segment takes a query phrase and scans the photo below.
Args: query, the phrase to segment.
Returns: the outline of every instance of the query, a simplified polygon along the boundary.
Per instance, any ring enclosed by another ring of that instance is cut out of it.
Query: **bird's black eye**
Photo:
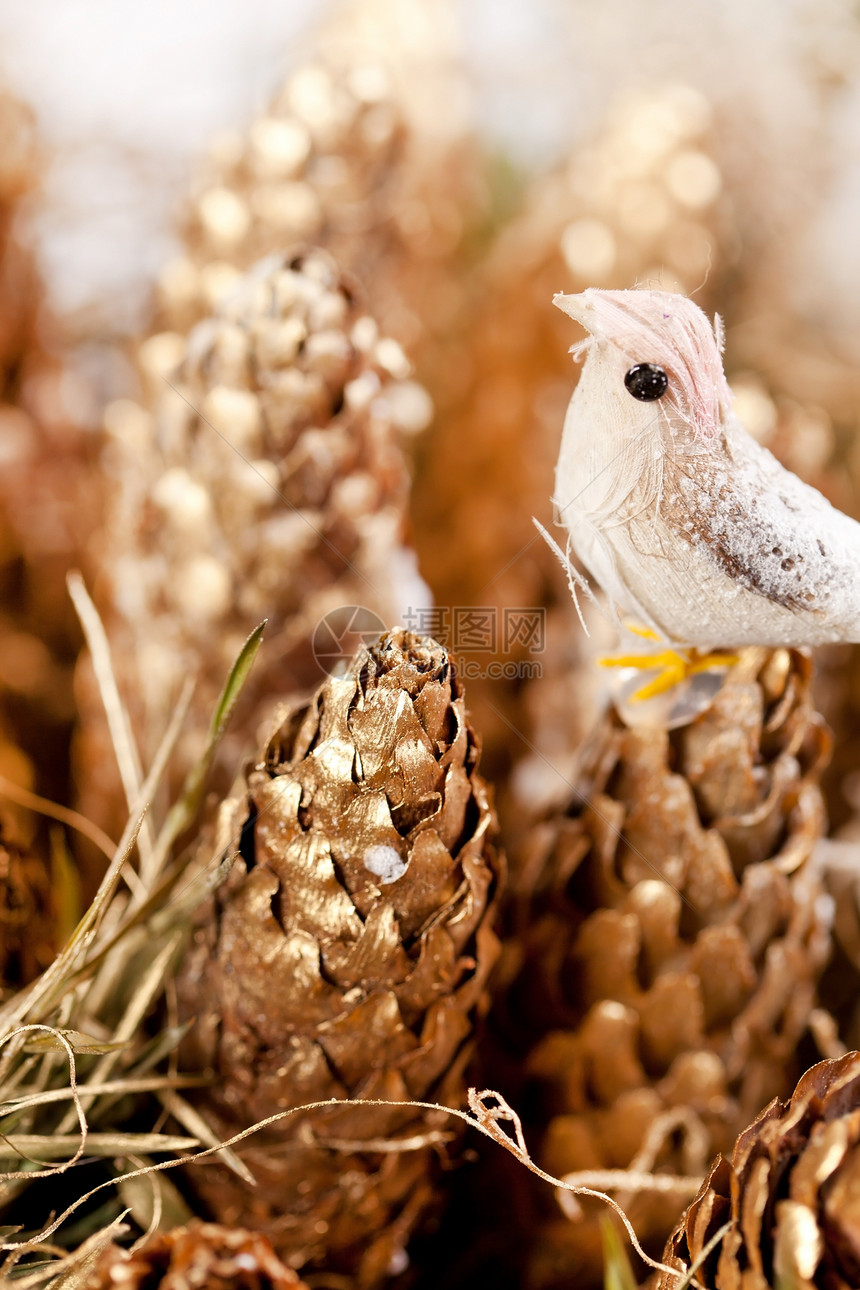
[[[644,362],[635,365],[629,369],[625,376],[624,381],[626,388],[631,395],[638,400],[646,402],[658,400],[664,396],[668,388],[668,378],[664,369],[658,365],[652,363]]]

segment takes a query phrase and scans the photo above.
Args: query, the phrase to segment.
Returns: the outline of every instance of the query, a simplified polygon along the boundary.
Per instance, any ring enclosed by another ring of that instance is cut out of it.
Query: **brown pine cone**
[[[702,1173],[716,1150],[728,1150],[737,1132],[769,1098],[791,1087],[792,1061],[814,1005],[815,983],[829,946],[828,907],[809,861],[825,822],[818,780],[830,741],[811,704],[809,659],[798,652],[747,650],[707,712],[681,729],[625,728],[613,711],[604,718],[586,751],[581,791],[565,814],[548,821],[537,834],[523,882],[535,885],[534,922],[521,936],[522,971],[508,1001],[540,1111],[532,1130],[543,1135],[537,1158],[555,1176],[584,1169],[625,1168],[642,1152],[636,1167],[691,1177]],[[530,1285],[599,1284],[600,1240],[597,1222],[568,1223],[556,1215],[535,1235]],[[662,1241],[684,1202],[683,1191],[666,1196],[645,1190],[625,1205],[641,1238]]]
[[[195,328],[187,342],[176,336],[153,337],[140,350],[148,387],[143,407],[126,400],[108,409],[111,435],[104,466],[115,481],[110,513],[97,545],[104,573],[102,597],[122,688],[147,756],[155,751],[185,676],[200,672],[189,731],[175,761],[179,773],[195,762],[221,686],[248,632],[267,617],[266,640],[221,756],[232,777],[256,734],[262,696],[308,694],[323,676],[311,644],[317,622],[330,611],[360,605],[377,632],[400,616],[401,603],[421,594],[412,556],[402,545],[409,478],[396,431],[397,400],[408,365],[396,343],[379,339],[375,323],[363,310],[356,288],[321,250],[262,261],[216,315]],[[98,699],[92,693],[83,702],[87,732],[81,762],[87,814],[104,822],[114,778]]]
[[[706,1290],[765,1290],[772,1286],[789,1286],[804,1290],[843,1290],[860,1284],[860,1229],[856,1200],[860,1170],[860,1053],[850,1052],[839,1058],[819,1063],[803,1074],[788,1104],[773,1100],[738,1137],[729,1159],[720,1156],[669,1241],[662,1261],[684,1273],[695,1263],[695,1280]],[[679,1279],[665,1272],[658,1283],[660,1290],[673,1290]],[[707,1245],[725,1224],[731,1224],[706,1257],[702,1257]]]
[[[16,989],[30,982],[53,961],[57,948],[55,919],[56,915],[49,872],[42,858],[5,837],[0,824],[0,991]]]
[[[155,1234],[133,1252],[111,1245],[86,1283],[86,1290],[240,1290],[308,1290],[303,1281],[276,1256],[269,1241],[261,1234],[211,1223],[193,1222],[168,1232]]]
[[[244,797],[227,801],[222,808],[218,846],[240,854],[198,929],[179,982],[182,1014],[197,1019],[188,1041],[185,1064],[215,1071],[205,1113],[222,1139],[279,1110],[326,1098],[432,1100],[455,1106],[464,1099],[463,1070],[497,945],[489,921],[499,875],[494,819],[486,787],[477,772],[478,745],[468,723],[462,689],[446,651],[430,639],[396,631],[359,654],[344,677],[328,679],[310,703],[281,710]],[[265,1129],[237,1148],[258,1182],[250,1189],[221,1165],[191,1169],[188,1179],[218,1221],[261,1229],[298,1266],[310,1264],[357,1276],[358,1286],[370,1286],[403,1264],[405,1243],[431,1201],[441,1144],[458,1133],[450,1117],[420,1111],[347,1107],[293,1117]]]

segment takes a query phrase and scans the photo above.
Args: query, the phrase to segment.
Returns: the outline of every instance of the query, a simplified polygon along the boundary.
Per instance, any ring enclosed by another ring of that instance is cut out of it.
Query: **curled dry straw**
[[[370,1099],[363,1105],[396,1109],[411,1108],[452,1115],[506,1149],[525,1167],[540,1178],[563,1191],[604,1201],[618,1214],[638,1255],[650,1268],[680,1279],[684,1276],[676,1269],[652,1259],[643,1249],[625,1212],[613,1198],[599,1188],[599,1184],[631,1190],[661,1189],[665,1184],[664,1177],[617,1170],[558,1179],[538,1167],[531,1158],[524,1139],[519,1116],[495,1090],[468,1090],[469,1111],[446,1107],[434,1102]],[[268,1117],[216,1145],[133,1170],[122,1175],[125,1181],[196,1163],[236,1145],[260,1130],[299,1114],[347,1104],[349,1100],[334,1098],[305,1104]],[[20,1242],[10,1241],[0,1242],[0,1251],[15,1251],[19,1256],[51,1237],[68,1218],[95,1195],[115,1185],[112,1179],[99,1184],[75,1200],[34,1238]],[[86,1119],[81,1106],[80,1094],[74,1082],[74,1057],[71,1047],[60,1031],[50,1027],[36,1027],[53,1033],[69,1055],[73,1099],[81,1124],[81,1143],[71,1158],[45,1173],[64,1172],[81,1157],[87,1137]],[[1,1173],[0,1181],[33,1176],[25,1173]],[[700,1180],[683,1180],[694,1189]],[[22,1279],[20,1284],[26,1288],[30,1279]],[[18,1034],[33,1027],[25,1027],[13,1032]]]

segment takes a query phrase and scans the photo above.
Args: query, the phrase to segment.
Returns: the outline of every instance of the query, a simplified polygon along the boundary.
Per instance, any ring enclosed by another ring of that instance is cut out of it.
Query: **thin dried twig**
[[[215,1146],[160,1162],[127,1173],[122,1177],[127,1180],[185,1165],[194,1164],[242,1141],[264,1128],[298,1114],[337,1106],[356,1105],[404,1109],[408,1107],[455,1116],[509,1151],[524,1167],[553,1186],[603,1201],[618,1214],[639,1257],[652,1269],[667,1273],[681,1280],[682,1274],[669,1266],[653,1259],[644,1251],[626,1214],[614,1199],[603,1191],[559,1179],[541,1169],[533,1162],[526,1146],[519,1116],[495,1090],[468,1091],[469,1111],[416,1100],[359,1099],[355,1101],[335,1098],[304,1104],[270,1116],[243,1130]],[[110,1179],[98,1185],[72,1203],[30,1242],[48,1239],[81,1206],[99,1192],[116,1184]],[[660,1175],[644,1175],[636,1180],[640,1189],[646,1189],[651,1181],[658,1188]],[[613,1185],[630,1185],[631,1180],[622,1170],[617,1172]],[[0,1243],[0,1250],[15,1250],[22,1243],[8,1241]],[[503,1128],[502,1124],[511,1126],[513,1137]],[[486,1105],[491,1100],[496,1101],[495,1107]]]
[[[34,812],[56,820],[76,830],[93,842],[108,859],[112,859],[117,846],[101,828],[78,812],[62,806],[29,791],[0,775],[0,795]]]

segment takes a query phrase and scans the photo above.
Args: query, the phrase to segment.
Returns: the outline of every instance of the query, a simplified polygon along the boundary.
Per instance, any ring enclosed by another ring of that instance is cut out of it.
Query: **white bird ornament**
[[[860,640],[860,525],[831,506],[815,489],[799,480],[748,434],[735,415],[722,364],[722,331],[686,296],[654,290],[609,291],[590,289],[576,295],[556,294],[553,302],[588,331],[590,337],[572,349],[585,355],[582,373],[567,411],[556,473],[554,500],[558,519],[570,535],[568,547],[602,588],[617,615],[628,615],[650,636],[677,650],[711,651],[747,646],[808,646],[827,642]],[[699,654],[687,654],[685,672],[704,667]],[[659,681],[649,694],[668,687]]]

